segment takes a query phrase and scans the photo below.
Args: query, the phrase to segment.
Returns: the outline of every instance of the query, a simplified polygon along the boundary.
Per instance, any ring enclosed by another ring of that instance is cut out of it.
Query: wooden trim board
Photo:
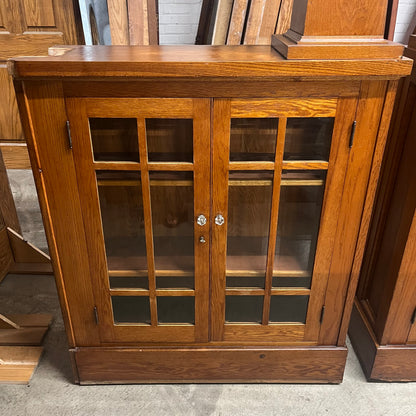
[[[357,299],[356,298],[352,314],[349,329],[349,335],[351,342],[363,369],[365,375],[368,381],[405,382],[412,381],[416,381],[416,346],[396,345],[382,346],[377,343],[375,335]]]
[[[43,351],[43,347],[19,347],[13,346],[1,347],[0,345],[0,384],[27,384],[30,380],[40,360]]]
[[[164,347],[157,348],[149,347],[122,348],[87,347],[69,350],[75,359],[81,384],[144,383],[210,383],[214,382],[229,383],[239,382],[250,383],[341,383],[347,354],[347,347],[318,347],[314,348],[262,347],[227,348],[206,347],[190,348]]]

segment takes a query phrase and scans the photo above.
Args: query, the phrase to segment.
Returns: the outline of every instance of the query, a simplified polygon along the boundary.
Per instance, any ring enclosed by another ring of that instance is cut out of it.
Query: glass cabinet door
[[[207,341],[208,337],[210,184],[209,167],[205,152],[210,147],[210,100],[171,99],[69,99],[67,103],[71,127],[74,155],[89,253],[90,274],[94,284],[97,317],[102,342],[143,342],[176,341],[184,342]]]
[[[337,127],[337,99],[310,99],[306,102],[299,99],[248,100],[215,100],[214,109],[213,195],[218,197],[213,202],[213,216],[215,220],[212,233],[213,244],[212,275],[212,337],[218,341],[251,341],[255,342],[304,341],[313,343],[317,341],[320,317],[328,275],[331,247],[325,243],[333,225],[326,219],[329,214],[336,218],[336,206],[340,203],[341,193],[331,192],[336,176],[340,182],[335,186],[342,186],[345,169],[334,164],[338,152],[348,152],[348,146],[340,151],[340,141],[345,139],[345,131]]]

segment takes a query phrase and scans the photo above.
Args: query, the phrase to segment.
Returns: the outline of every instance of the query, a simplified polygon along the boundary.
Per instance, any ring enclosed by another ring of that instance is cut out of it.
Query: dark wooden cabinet
[[[13,71],[58,284],[77,381],[81,383],[124,382],[341,382],[346,358],[345,337],[356,284],[355,270],[361,263],[362,251],[356,249],[365,241],[379,167],[398,79],[409,72],[411,62],[405,59],[346,61],[287,61],[269,47],[196,47],[72,47],[57,57],[14,59]]]
[[[416,326],[415,322],[416,312],[416,246],[416,93],[415,68],[412,75],[401,81],[390,133],[390,141],[385,160],[373,217],[350,327],[350,336],[367,378],[371,380],[398,381],[416,381]],[[412,35],[405,53],[409,57],[416,58],[416,35]]]

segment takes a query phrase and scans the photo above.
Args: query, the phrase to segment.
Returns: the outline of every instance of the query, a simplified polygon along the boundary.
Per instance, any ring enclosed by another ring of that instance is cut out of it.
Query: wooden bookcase
[[[18,58],[11,66],[40,199],[66,325],[75,377],[78,383],[155,382],[341,382],[347,353],[345,338],[362,255],[377,179],[398,80],[410,72],[410,59],[288,61],[268,46],[97,47],[70,47],[47,58]]]
[[[415,259],[416,223],[416,80],[414,66],[412,75],[401,81],[390,133],[390,144],[384,162],[383,174],[380,183],[365,256],[353,312],[349,333],[355,349],[368,379],[390,381],[416,381],[416,326],[415,322],[416,308],[416,264]],[[416,59],[416,35],[411,35],[405,55]]]

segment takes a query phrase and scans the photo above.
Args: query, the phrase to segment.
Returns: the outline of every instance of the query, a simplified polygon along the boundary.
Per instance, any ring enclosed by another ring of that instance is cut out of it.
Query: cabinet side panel
[[[339,345],[344,345],[347,331],[354,297],[355,297],[356,289],[367,240],[374,204],[379,177],[389,128],[390,121],[394,105],[398,81],[390,81],[387,90],[375,148],[363,212],[357,244],[355,252],[354,261],[349,284],[345,306],[344,314],[340,332]]]
[[[25,121],[33,169],[41,196],[42,215],[45,223],[58,287],[62,306],[67,312],[73,327],[75,345],[97,345],[99,341],[93,312],[94,300],[92,292],[86,246],[72,152],[68,145],[66,126],[67,119],[61,83],[57,82],[50,83],[34,81],[25,83],[24,90],[27,111],[28,115]]]
[[[378,81],[376,82],[363,82],[357,113],[357,126],[353,145],[350,151],[347,173],[341,207],[340,219],[336,232],[334,255],[330,270],[330,278],[328,284],[325,302],[325,311],[320,334],[320,342],[324,345],[333,345],[337,343],[352,264],[354,256],[363,208],[371,166],[371,162],[375,144],[386,91],[386,82]]]

